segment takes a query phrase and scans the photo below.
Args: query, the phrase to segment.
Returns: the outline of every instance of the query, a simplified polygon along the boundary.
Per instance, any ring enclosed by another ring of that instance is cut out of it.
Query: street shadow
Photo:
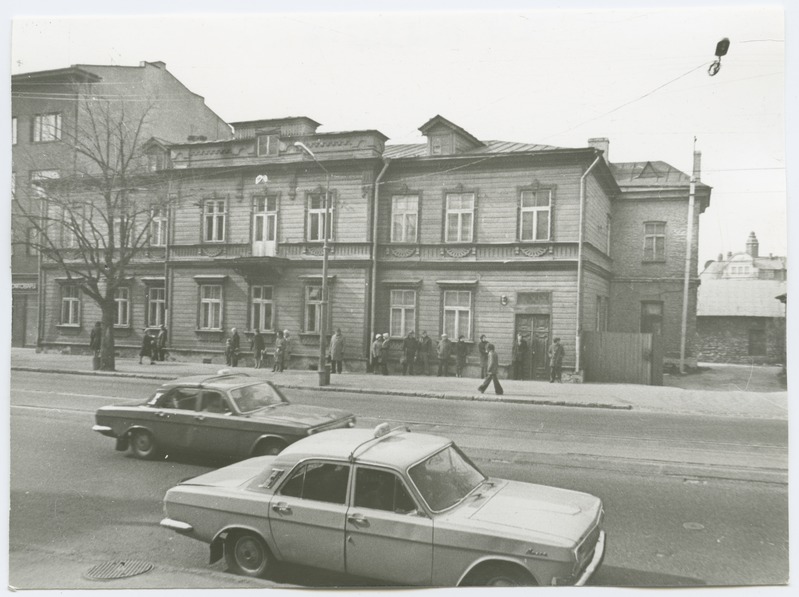
[[[588,582],[586,586],[613,587],[654,588],[701,587],[709,586],[707,582],[699,578],[683,576],[652,571],[639,570],[612,566],[602,565]]]

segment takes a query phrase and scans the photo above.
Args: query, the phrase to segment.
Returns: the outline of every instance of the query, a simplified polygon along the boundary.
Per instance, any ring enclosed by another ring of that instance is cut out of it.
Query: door
[[[152,409],[145,410],[148,420],[145,424],[152,430],[158,445],[167,450],[184,450],[188,448],[192,427],[194,423],[200,390],[196,388],[177,387],[170,390],[159,398]]]
[[[515,318],[515,327],[513,339],[514,352],[517,343],[518,335],[521,334],[522,338],[527,344],[527,348],[525,358],[520,367],[522,369],[518,373],[514,370],[511,374],[513,379],[530,379],[531,372],[533,369],[534,349],[533,342],[533,315],[529,314],[517,314]]]
[[[12,294],[12,346],[21,347],[25,345],[26,329],[26,318],[27,296],[18,294]]]
[[[406,486],[395,472],[358,466],[356,472],[354,501],[347,513],[345,552],[347,573],[408,585],[420,585],[429,586],[432,581],[432,562],[433,522],[416,504]]]
[[[276,252],[277,198],[263,196],[254,198],[253,235],[253,241],[252,252],[253,256],[275,256]]]
[[[233,415],[233,410],[224,394],[215,390],[203,390],[202,392],[199,410],[193,413],[194,417],[189,440],[190,449],[195,452],[212,453],[216,455],[235,455],[238,451],[238,445],[243,436],[243,432],[238,428],[240,424],[239,418]]]
[[[270,503],[270,527],[272,538],[281,560],[341,572],[345,572],[344,543],[344,526],[347,509],[345,505],[351,466],[343,463],[317,460],[304,463],[295,469],[275,494]]]
[[[533,335],[532,333],[533,360],[532,367],[534,379],[548,379],[549,373],[549,362],[548,351],[550,343],[550,315],[533,315]]]

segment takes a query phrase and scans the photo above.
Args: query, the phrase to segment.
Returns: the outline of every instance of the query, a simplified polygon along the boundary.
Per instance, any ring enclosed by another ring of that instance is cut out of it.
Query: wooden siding
[[[586,332],[584,336],[584,360],[585,380],[593,382],[620,383],[630,383],[648,385],[662,385],[663,368],[662,363],[662,351],[660,347],[660,338],[652,334],[597,332]]]
[[[586,195],[584,240],[601,252],[607,254],[607,220],[611,212],[611,201],[592,172],[586,179]]]

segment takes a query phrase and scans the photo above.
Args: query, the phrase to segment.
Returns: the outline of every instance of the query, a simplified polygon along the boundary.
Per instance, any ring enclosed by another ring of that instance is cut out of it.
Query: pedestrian
[[[455,349],[456,359],[456,377],[461,378],[463,375],[463,371],[465,367],[466,358],[468,347],[462,334],[458,339]]]
[[[337,328],[330,341],[329,350],[329,354],[331,362],[331,373],[336,373],[341,374],[343,370],[343,359],[345,347],[345,339],[340,328]]]
[[[150,365],[155,364],[154,352],[156,351],[155,337],[154,339],[145,327],[139,356],[139,364],[142,364],[142,359],[147,356],[150,360]]]
[[[240,338],[236,327],[231,328],[230,344],[230,360],[229,365],[232,367],[237,367],[240,350]]]
[[[524,339],[522,334],[518,333],[512,349],[512,363],[513,379],[521,380],[526,378],[525,371],[528,358],[528,344]]]
[[[390,351],[390,337],[388,332],[382,334],[381,368],[381,375],[388,375],[388,363]]]
[[[158,356],[157,360],[161,361],[165,361],[166,355],[167,336],[167,332],[165,324],[161,324],[157,337],[157,346]]]
[[[382,335],[378,333],[372,343],[370,352],[372,367],[372,374],[378,374],[381,372],[382,356],[383,346]]]
[[[549,350],[550,366],[550,383],[557,381],[558,383],[562,382],[561,375],[562,377],[562,363],[565,350],[560,342],[560,338],[555,337]]]
[[[480,360],[480,376],[483,380],[487,375],[487,347],[488,343],[485,335],[480,335],[480,341],[477,346]]]
[[[276,335],[273,356],[274,354],[273,372],[281,372],[283,369],[283,358],[285,347],[285,342],[283,332],[284,331],[278,330]]]
[[[263,336],[258,328],[256,328],[251,340],[251,349],[254,355],[254,367],[258,369],[262,368],[262,361],[265,348],[265,341]]]
[[[442,334],[441,339],[438,345],[437,355],[438,357],[438,370],[437,375],[440,376],[448,377],[449,373],[449,359],[452,352],[452,344],[448,338],[447,334]]]
[[[100,356],[102,344],[102,324],[98,320],[95,324],[90,333],[90,349],[92,352],[92,366],[94,370],[100,369]]]
[[[281,372],[289,366],[292,349],[292,339],[288,329],[284,329],[283,332],[283,346],[282,357],[280,367]]]
[[[403,375],[414,375],[414,363],[415,363],[418,344],[413,330],[411,330],[403,341],[401,361]]]
[[[487,375],[483,382],[478,386],[478,390],[481,394],[486,390],[490,382],[493,382],[495,394],[502,395],[504,391],[498,379],[498,358],[493,344],[488,343],[486,348],[487,350]]]
[[[423,331],[417,342],[416,365],[416,370],[418,373],[426,376],[430,374],[429,364],[432,351],[432,340],[428,335],[426,331]]]

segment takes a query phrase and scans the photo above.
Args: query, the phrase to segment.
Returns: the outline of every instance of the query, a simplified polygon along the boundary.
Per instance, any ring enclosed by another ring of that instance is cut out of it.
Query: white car
[[[598,567],[605,553],[602,500],[589,494],[546,486],[486,477],[448,438],[388,428],[384,423],[374,430],[346,429],[328,431],[299,440],[285,448],[279,455],[254,458],[187,480],[167,492],[164,502],[166,516],[160,525],[210,544],[211,563],[225,556],[230,571],[250,576],[266,576],[281,562],[297,563],[406,586],[452,586],[583,585]]]

